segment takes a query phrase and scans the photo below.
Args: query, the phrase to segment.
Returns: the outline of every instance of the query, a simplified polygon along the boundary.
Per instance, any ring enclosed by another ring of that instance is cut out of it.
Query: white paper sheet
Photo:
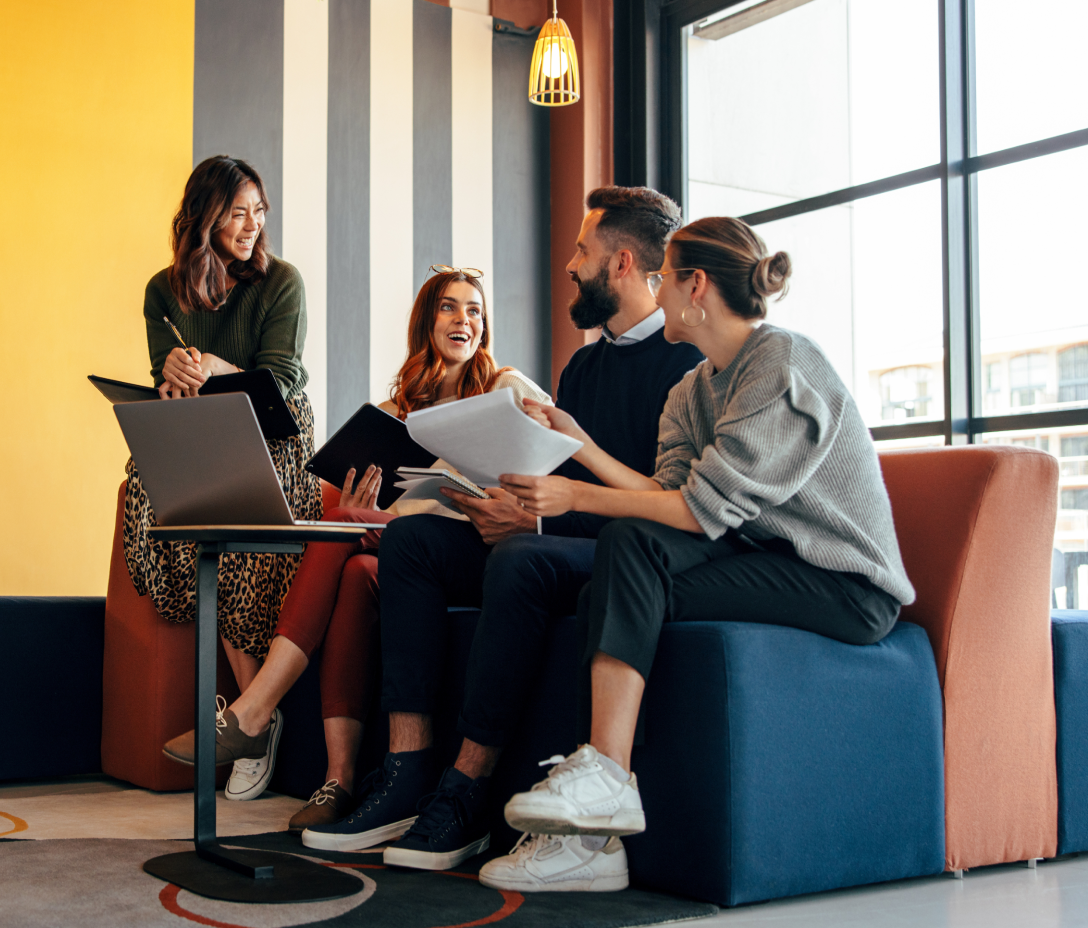
[[[410,413],[405,423],[413,440],[450,464],[459,472],[481,487],[498,487],[498,476],[505,473],[541,476],[549,473],[583,447],[581,442],[542,426],[516,406],[512,389],[507,388],[486,394]]]

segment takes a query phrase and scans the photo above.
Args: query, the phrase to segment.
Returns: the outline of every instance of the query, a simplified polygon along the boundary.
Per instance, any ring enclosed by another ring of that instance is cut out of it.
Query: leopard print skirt
[[[301,560],[301,555],[227,554],[220,556],[218,580],[218,624],[220,633],[235,648],[260,659],[266,655],[276,627],[281,606]],[[185,542],[160,542],[149,539],[146,529],[157,524],[134,462],[130,458],[126,466],[127,480],[123,540],[127,567],[138,594],[148,594],[160,615],[169,622],[180,623],[194,621],[196,544]],[[319,520],[323,512],[319,480],[303,468],[314,452],[312,408],[304,392],[286,401],[302,433],[289,439],[267,441],[267,447],[295,520]]]

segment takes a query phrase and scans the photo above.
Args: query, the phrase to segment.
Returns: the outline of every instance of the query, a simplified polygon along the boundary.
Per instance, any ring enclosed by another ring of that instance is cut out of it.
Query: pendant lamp
[[[544,106],[562,106],[576,103],[580,97],[580,82],[576,49],[569,29],[564,20],[558,18],[556,0],[553,0],[553,15],[543,24],[535,44],[531,67],[529,87],[529,98],[532,103]]]

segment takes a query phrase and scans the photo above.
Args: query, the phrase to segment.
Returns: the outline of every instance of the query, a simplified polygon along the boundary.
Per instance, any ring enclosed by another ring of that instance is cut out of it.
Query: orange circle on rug
[[[13,828],[9,830],[0,833],[0,837],[5,837],[9,835],[28,830],[28,824],[23,820],[8,813],[0,812],[0,817],[10,820],[13,824]]]
[[[247,927],[208,918],[184,909],[177,900],[181,888],[172,883],[164,886],[159,895],[160,902],[167,911],[181,918],[212,928],[245,928]],[[453,925],[431,926],[431,928],[475,928],[500,922],[514,913],[524,903],[524,896],[517,892],[497,889],[505,903],[493,913],[480,919]],[[347,869],[387,869],[383,864],[345,864],[325,862],[325,866]],[[438,875],[450,875],[472,880],[478,880],[478,875],[447,871],[431,871]]]

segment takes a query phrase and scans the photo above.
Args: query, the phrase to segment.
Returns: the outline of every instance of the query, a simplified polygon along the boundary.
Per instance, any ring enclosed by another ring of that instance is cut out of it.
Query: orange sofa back
[[[932,645],[945,705],[946,867],[951,870],[1057,854],[1056,724],[1053,692],[1049,582],[1058,493],[1057,459],[1043,452],[1011,446],[970,446],[883,453],[881,463],[905,566],[918,595],[915,603],[903,609],[901,618],[925,627]]]

